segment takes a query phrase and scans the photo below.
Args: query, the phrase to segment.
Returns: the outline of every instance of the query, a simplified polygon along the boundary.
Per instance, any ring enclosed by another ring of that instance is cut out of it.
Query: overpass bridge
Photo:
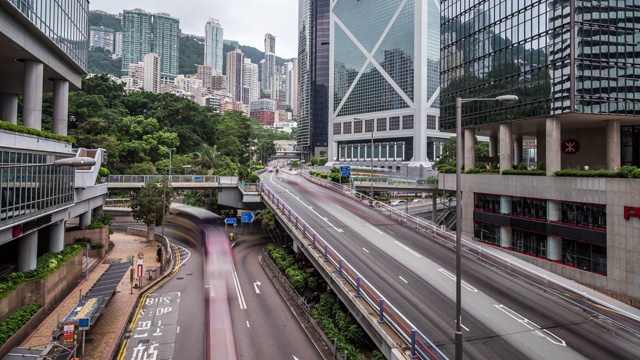
[[[134,190],[139,189],[147,182],[155,180],[169,179],[172,187],[177,190],[198,189],[200,190],[209,189],[230,188],[239,187],[238,176],[197,175],[173,175],[169,176],[161,175],[110,175],[106,180],[108,190]]]

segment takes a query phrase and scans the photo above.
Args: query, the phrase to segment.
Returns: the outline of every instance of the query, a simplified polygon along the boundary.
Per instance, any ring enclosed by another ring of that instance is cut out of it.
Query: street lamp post
[[[512,103],[518,101],[517,95],[504,95],[493,98],[456,98],[456,193],[456,308],[455,331],[455,359],[462,359],[462,334],[461,311],[461,280],[462,276],[461,261],[461,245],[462,223],[462,217],[461,178],[461,174],[463,154],[462,143],[461,139],[462,133],[462,103],[477,101],[495,101],[507,103]]]
[[[166,187],[167,181],[170,180],[171,176],[172,156],[172,151],[176,150],[176,148],[170,148],[169,165],[169,179],[167,179],[165,176],[165,180],[163,184],[163,204],[162,221],[162,225],[161,236],[164,237],[165,220],[166,210]]]

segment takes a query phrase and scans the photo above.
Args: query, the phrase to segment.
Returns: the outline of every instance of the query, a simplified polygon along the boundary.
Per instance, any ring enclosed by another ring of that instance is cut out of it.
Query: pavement
[[[85,294],[106,270],[112,262],[126,262],[128,256],[135,256],[139,253],[144,253],[145,269],[155,269],[159,264],[155,261],[158,242],[147,243],[143,237],[114,232],[109,238],[115,245],[102,261],[90,271],[87,278],[82,280],[78,285],[41,324],[20,346],[42,348],[52,340],[52,333],[58,321],[62,321],[78,302],[81,294]],[[142,289],[131,289],[130,277],[128,271],[116,288],[116,292],[111,298],[97,321],[86,334],[84,360],[93,360],[112,359],[117,352],[121,335],[127,325],[130,315],[134,309],[138,298],[143,292],[159,280],[158,277],[150,281],[145,271]],[[77,357],[81,357],[81,346],[78,350]]]

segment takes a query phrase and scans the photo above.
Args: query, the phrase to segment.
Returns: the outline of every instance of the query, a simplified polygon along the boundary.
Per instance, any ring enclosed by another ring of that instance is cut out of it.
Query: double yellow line
[[[128,331],[131,337],[134,328],[138,321],[140,314],[140,312],[146,301],[147,296],[154,291],[164,284],[174,276],[178,272],[180,265],[180,254],[176,245],[171,244],[175,254],[175,258],[176,264],[171,273],[160,281],[154,285],[150,288],[146,290],[140,298],[138,304],[136,308],[134,317],[128,327]],[[125,338],[120,347],[118,353],[117,360],[123,360],[125,355],[128,342],[128,338]]]

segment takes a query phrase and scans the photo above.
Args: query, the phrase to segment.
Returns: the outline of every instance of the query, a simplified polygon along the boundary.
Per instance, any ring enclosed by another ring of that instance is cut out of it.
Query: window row
[[[355,134],[370,133],[375,130],[377,132],[407,130],[411,130],[415,128],[414,115],[404,115],[402,116],[392,116],[388,118],[384,118],[368,119],[364,120],[360,119],[351,121],[337,122],[333,124],[333,135],[343,135]],[[435,116],[433,116],[435,122]]]
[[[382,160],[401,160],[404,158],[405,150],[405,145],[402,141],[397,143],[374,143],[373,150],[373,159]],[[358,144],[341,145],[339,149],[339,160],[367,160],[371,159],[371,145],[366,143]]]

